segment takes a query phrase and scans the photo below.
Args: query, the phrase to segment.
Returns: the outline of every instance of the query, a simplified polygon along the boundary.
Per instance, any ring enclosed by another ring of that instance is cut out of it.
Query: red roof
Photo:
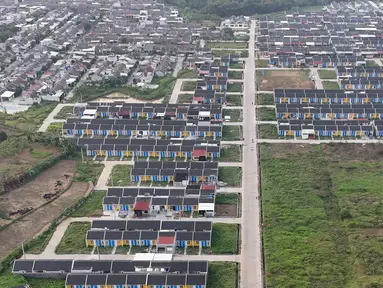
[[[203,101],[204,101],[204,97],[200,97],[196,96],[198,97],[193,97],[193,101],[200,101],[198,102]]]
[[[157,241],[157,245],[173,245],[175,240],[175,237],[173,236],[162,236],[158,237]]]
[[[195,157],[206,156],[206,151],[202,149],[198,149],[200,150],[195,150],[192,152],[192,156]]]
[[[202,186],[201,184],[201,190],[215,190],[216,188],[216,186],[214,185],[203,184]]]
[[[134,210],[144,211],[148,211],[150,206],[150,202],[136,202],[134,208]]]

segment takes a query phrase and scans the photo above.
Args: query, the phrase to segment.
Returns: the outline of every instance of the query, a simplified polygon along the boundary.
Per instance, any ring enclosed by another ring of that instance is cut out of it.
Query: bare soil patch
[[[287,70],[273,70],[271,71],[266,71],[265,76],[261,77],[261,82],[259,90],[266,91],[271,91],[278,88],[283,89],[313,89],[314,85],[307,75],[307,71]]]
[[[333,144],[323,144],[322,149],[327,161],[332,162],[355,162],[378,161],[383,161],[383,146],[380,144],[341,144],[335,143]]]
[[[356,229],[352,231],[359,233],[357,234],[362,234],[367,236],[376,237],[376,236],[383,237],[383,228],[366,228],[362,229]]]
[[[19,188],[6,193],[6,194],[0,196],[0,211],[7,215],[11,212],[30,207],[35,208],[47,202],[43,197],[44,194],[49,193],[56,193],[55,186],[57,181],[61,181],[63,185],[58,189],[63,189],[67,187],[75,172],[77,162],[69,160],[63,160],[42,173],[33,180],[23,185]],[[11,218],[17,218],[22,215],[17,214]],[[28,159],[29,155],[26,153],[24,159]]]
[[[219,217],[237,217],[237,205],[233,204],[216,204],[215,207],[216,216]]]
[[[0,240],[2,244],[0,247],[0,260],[4,259],[10,251],[14,249],[23,242],[31,239],[40,232],[43,228],[57,217],[61,211],[73,204],[86,194],[88,183],[74,182],[69,189],[58,198],[52,202],[33,212],[19,221],[17,221],[0,232]]]

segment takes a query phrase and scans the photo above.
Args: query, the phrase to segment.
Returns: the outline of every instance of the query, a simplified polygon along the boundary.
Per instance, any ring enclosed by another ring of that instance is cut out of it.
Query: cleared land
[[[257,105],[274,105],[274,98],[273,94],[257,94],[256,98],[257,102],[256,100]]]
[[[259,137],[262,139],[277,139],[279,138],[277,128],[277,126],[272,124],[260,124],[262,125],[258,125]]]
[[[195,81],[185,81],[182,83],[181,90],[182,91],[194,91],[196,88],[197,82]]]
[[[248,43],[246,42],[210,42],[206,43],[205,47],[210,48],[220,48],[237,49],[243,49],[248,48]]]
[[[229,71],[228,74],[228,78],[235,79],[242,79],[243,77],[243,72],[237,71]]]
[[[264,70],[264,77],[261,71],[256,71],[259,85],[259,90],[264,91],[271,91],[278,88],[283,89],[313,89],[315,84],[310,80],[309,75],[309,70]]]
[[[238,122],[242,121],[241,112],[241,110],[235,109],[224,109],[223,112],[223,117],[228,116],[232,117],[231,118],[230,121],[233,122]]]
[[[215,208],[216,216],[219,217],[239,217],[238,212],[238,205],[240,205],[240,198],[238,194],[232,193],[222,194],[224,193],[219,193],[216,195],[215,204]]]
[[[237,52],[234,50],[212,50],[212,55],[215,57],[219,57],[230,54],[234,54]]]
[[[241,186],[242,178],[242,169],[239,167],[219,167],[218,180],[227,183],[227,186],[232,187],[239,187]]]
[[[337,79],[337,76],[335,71],[331,70],[324,69],[320,69],[318,70],[318,74],[321,80],[322,79]]]
[[[241,126],[223,126],[222,132],[223,138],[222,136],[222,140],[228,141],[241,140],[242,136]]]
[[[127,186],[131,184],[131,174],[132,166],[130,165],[115,165],[113,168],[108,181],[108,186]]]
[[[264,217],[263,226],[264,247],[266,264],[267,287],[379,287],[383,277],[383,234],[382,230],[383,216],[383,194],[380,184],[383,180],[381,171],[383,158],[383,147],[374,144],[359,145],[355,144],[307,145],[283,144],[285,145],[261,145],[262,201]]]
[[[366,66],[369,67],[379,67],[379,64],[377,63],[373,60],[366,60]]]
[[[227,86],[227,92],[242,92],[242,83],[228,83]]]
[[[242,106],[242,100],[243,96],[241,95],[228,95],[227,94],[226,99],[227,106]]]
[[[77,222],[70,224],[65,232],[63,237],[57,247],[55,252],[58,254],[86,254],[92,252],[92,247],[86,247],[86,234],[92,225],[88,222]]]
[[[228,162],[240,162],[241,160],[241,156],[242,150],[240,146],[238,145],[230,145],[228,146],[222,146],[221,148],[219,161]]]
[[[323,88],[326,89],[340,89],[340,88],[337,82],[335,81],[322,81]]]
[[[262,121],[272,121],[276,120],[276,113],[274,108],[257,108],[257,115],[259,115],[259,120]]]
[[[235,263],[229,262],[210,262],[209,267],[208,280],[207,287],[212,288],[232,288],[237,287],[237,279],[239,272]]]
[[[177,103],[192,103],[192,102],[194,95],[195,94],[179,94],[177,99]]]

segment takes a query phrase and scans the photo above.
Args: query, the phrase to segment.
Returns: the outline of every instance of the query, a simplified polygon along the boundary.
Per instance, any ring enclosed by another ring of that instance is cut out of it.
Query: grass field
[[[264,68],[269,66],[269,60],[262,59],[258,59],[257,61],[256,59],[256,67],[259,68]]]
[[[223,138],[222,136],[222,140],[229,141],[241,140],[242,136],[241,126],[223,126],[222,132]]]
[[[102,207],[103,199],[106,195],[106,191],[93,191],[88,197],[84,203],[75,211],[71,214],[71,217],[97,217],[102,216]]]
[[[197,82],[195,81],[184,81],[182,84],[181,91],[194,91],[196,88]]]
[[[242,121],[241,114],[241,110],[237,109],[224,109],[223,112],[223,117],[228,116],[232,117],[231,118],[230,121],[233,122],[238,122]]]
[[[229,78],[234,79],[242,79],[243,77],[243,72],[237,71],[229,71],[228,74],[228,78],[231,79]]]
[[[230,64],[229,68],[236,69],[243,69],[244,67],[242,63],[233,63],[231,64]],[[243,50],[241,54],[245,52]],[[243,55],[242,57],[244,57]]]
[[[215,57],[219,57],[230,54],[235,54],[236,51],[234,50],[212,50],[212,55]]]
[[[241,186],[242,178],[242,169],[239,167],[219,167],[219,172],[218,177],[219,181],[225,182],[228,186],[233,187],[239,187]]]
[[[72,116],[73,114],[73,108],[75,107],[71,106],[64,106],[57,114],[54,118],[55,119],[66,119]]]
[[[241,149],[239,145],[232,145],[228,146],[225,146],[221,147],[220,156],[219,161],[228,162],[240,162],[241,160],[241,153],[242,153]]]
[[[383,150],[380,146],[371,144],[363,145],[350,144],[312,145],[261,145],[262,201],[264,217],[263,231],[267,281],[267,287],[344,287],[348,288],[365,287],[380,287],[383,277],[383,232],[382,228],[383,220],[383,192],[379,184],[383,179],[383,175],[380,171],[383,158]]]
[[[238,196],[239,198],[238,194],[232,193],[217,193],[215,200],[215,204],[228,204],[237,205],[238,199],[239,201]]]
[[[242,97],[243,99],[242,95],[226,95],[226,101],[228,106],[242,106]]]
[[[88,230],[89,230],[91,226],[90,222],[77,222],[75,223],[71,223],[68,227],[64,234],[64,235],[56,249],[55,253],[60,254],[86,254],[92,251],[92,247],[86,247],[86,234]]]
[[[238,233],[237,224],[233,224],[213,223],[212,237],[211,250],[213,254],[237,254],[237,250],[238,238],[239,237]]]
[[[232,288],[236,287],[236,279],[237,271],[236,264],[232,262],[209,262],[209,268],[207,286],[209,288]]]
[[[257,105],[274,105],[274,98],[273,94],[258,94],[256,97],[257,102],[256,100]]]
[[[278,136],[277,126],[272,124],[260,124],[262,125],[258,125],[259,135],[260,138],[263,139],[276,139],[280,138]]]
[[[242,83],[230,83],[228,84],[227,85],[227,92],[242,92]]]
[[[276,113],[274,108],[257,108],[257,112],[260,121],[272,121],[276,120]]]
[[[178,96],[177,103],[191,103],[193,99],[194,95],[195,94],[179,94]]]
[[[78,162],[77,165],[76,174],[74,178],[74,181],[83,182],[87,182],[91,181],[95,185],[98,180],[98,179],[101,174],[104,167],[104,165],[102,164],[95,164],[95,163],[91,161],[86,161],[88,162]]]
[[[322,81],[323,88],[326,89],[340,89],[340,88],[337,82],[335,81]]]
[[[335,71],[331,70],[324,69],[320,69],[318,70],[318,74],[321,80],[322,79],[337,79],[337,76]]]
[[[113,168],[108,181],[108,186],[127,186],[131,184],[131,172],[132,166],[130,165],[115,165]]]
[[[205,47],[210,48],[219,48],[236,49],[243,49],[248,48],[248,43],[246,42],[210,42],[206,43]]]
[[[182,69],[184,70],[179,71],[178,76],[178,78],[198,78],[198,74],[196,70]]]
[[[50,124],[47,129],[47,132],[49,132],[57,134],[61,134],[63,123],[61,122],[53,122],[55,123],[50,123]]]
[[[379,67],[378,63],[377,63],[373,60],[366,60],[366,67]]]
[[[48,279],[26,278],[22,277],[24,276],[18,275],[14,275],[9,272],[5,274],[0,276],[0,287],[4,288],[13,287],[25,287],[21,285],[30,285],[27,287],[34,288],[61,288],[65,286],[65,280],[57,279]]]

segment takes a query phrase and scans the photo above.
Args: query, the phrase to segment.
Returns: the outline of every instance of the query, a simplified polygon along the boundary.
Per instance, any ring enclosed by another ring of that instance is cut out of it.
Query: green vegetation
[[[366,67],[379,67],[379,64],[377,63],[373,60],[366,60]]]
[[[26,278],[22,277],[24,276],[14,275],[9,272],[4,275],[0,276],[0,287],[8,288],[9,287],[14,287],[28,284],[30,288],[42,288],[40,287],[49,288],[61,288],[65,286],[65,280],[53,279],[48,279]]]
[[[209,262],[209,270],[207,283],[207,287],[212,288],[232,288],[236,287],[237,280],[237,276],[238,272],[236,267],[237,267],[236,263],[230,262]]]
[[[48,126],[47,131],[48,132],[56,134],[61,134],[62,130],[63,123],[61,122],[56,122],[52,123]]]
[[[66,119],[72,115],[73,115],[73,108],[75,107],[71,106],[64,106],[56,115],[55,117],[54,115],[54,119]]]
[[[248,48],[248,43],[246,42],[210,42],[206,43],[205,47],[210,48],[219,48],[236,49],[244,49]]]
[[[262,59],[258,59],[257,61],[256,59],[256,67],[259,68],[264,68],[269,66],[269,60]]]
[[[274,98],[273,94],[257,94],[256,98],[257,102],[257,105],[274,105]]]
[[[102,216],[102,207],[103,199],[106,195],[106,191],[92,191],[81,206],[71,214],[71,217],[95,217]]]
[[[161,78],[154,78],[151,84],[159,86],[155,89],[151,89],[141,88],[130,86],[125,86],[126,79],[113,78],[104,80],[99,82],[83,84],[75,89],[74,96],[71,100],[71,102],[81,102],[79,101],[87,102],[93,100],[97,98],[103,97],[109,94],[117,92],[127,95],[127,97],[132,97],[144,101],[151,101],[163,98],[167,99],[171,95],[175,80],[175,78],[171,76],[166,76]]]
[[[25,149],[26,149],[30,142],[27,137],[22,136],[22,137],[18,136],[14,136],[12,137],[8,137],[7,140],[0,142],[0,157],[3,158],[11,156],[19,153]],[[4,170],[4,168],[0,170]]]
[[[335,71],[331,70],[324,69],[320,69],[318,70],[318,74],[321,80],[322,79],[337,79],[337,75]]]
[[[242,136],[241,126],[223,126],[222,133],[222,140],[229,141],[241,140]]]
[[[229,67],[233,69],[243,69],[244,67],[243,68],[243,63],[231,63]],[[246,56],[240,55],[242,56],[240,57],[248,57]],[[244,51],[241,52],[241,53],[242,54]]]
[[[102,164],[97,164],[91,161],[87,161],[85,162],[79,162],[77,165],[77,169],[76,174],[74,178],[74,181],[83,182],[87,182],[92,181],[95,185],[97,181],[102,172],[104,165]]]
[[[195,81],[184,81],[182,84],[181,91],[194,91],[196,88],[197,82]]]
[[[241,161],[241,157],[242,149],[237,145],[228,145],[230,146],[225,146],[221,147],[220,156],[219,161],[228,162],[239,162]]]
[[[223,112],[223,117],[228,116],[232,117],[231,118],[230,121],[233,122],[238,122],[242,121],[241,112],[241,110],[237,109],[224,109]]]
[[[215,204],[220,204],[237,205],[238,203],[239,198],[238,194],[232,193],[217,193],[216,196],[215,200]]]
[[[335,81],[322,81],[323,88],[326,89],[340,89],[340,88],[337,82]]]
[[[86,234],[88,230],[89,230],[91,226],[90,222],[75,222],[70,224],[65,232],[63,237],[57,247],[55,252],[58,254],[84,254],[92,252],[92,247],[86,247]]]
[[[379,185],[383,179],[381,171],[382,150],[379,146],[371,144],[363,145],[349,144],[291,145],[261,145],[262,200],[264,217],[263,231],[267,281],[267,287],[380,287],[377,283],[382,283],[383,275],[383,242],[382,231],[383,215],[381,211],[383,200],[383,193]]]
[[[184,69],[182,70],[178,73],[178,78],[190,78],[188,79],[198,78],[198,72],[195,70]]]
[[[115,165],[113,168],[108,181],[108,186],[127,186],[131,184],[131,174],[132,166],[130,165]]]
[[[178,96],[177,103],[191,103],[193,99],[194,95],[195,94],[179,94]]]
[[[0,26],[0,43],[4,43],[7,39],[14,36],[14,35],[21,29],[12,24],[3,24],[1,25]],[[0,286],[0,287],[4,287],[5,286]]]
[[[242,83],[228,83],[227,86],[227,92],[242,92]]]
[[[219,167],[218,180],[227,183],[228,186],[235,187],[239,187],[241,186],[242,178],[242,169],[239,167]]]
[[[239,235],[238,234],[238,224],[230,224],[214,223],[212,232],[211,251],[215,254],[237,254],[237,248]]]
[[[272,121],[276,120],[276,113],[274,108],[257,108],[257,112],[260,121]]]
[[[235,54],[236,51],[234,50],[212,50],[212,55],[215,57],[219,57],[230,54]]]
[[[242,100],[243,96],[241,95],[226,95],[226,101],[228,106],[242,106]]]
[[[28,110],[14,114],[0,113],[0,123],[13,128],[23,131],[27,131],[32,132],[37,130],[41,125],[45,119],[52,111],[57,104],[42,104],[40,105],[35,105],[31,106]]]
[[[235,79],[242,79],[243,77],[243,72],[237,71],[229,71],[228,74],[228,78]]]
[[[277,139],[279,138],[277,128],[277,126],[273,124],[260,124],[262,125],[258,125],[259,137],[262,139]]]

